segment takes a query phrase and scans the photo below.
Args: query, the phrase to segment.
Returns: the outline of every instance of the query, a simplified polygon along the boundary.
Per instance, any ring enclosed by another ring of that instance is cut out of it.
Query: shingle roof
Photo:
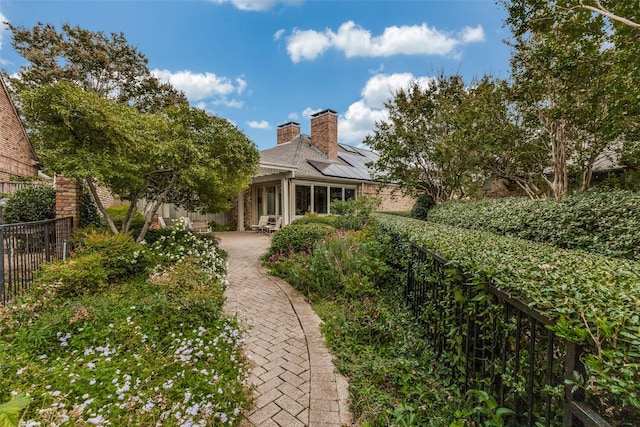
[[[321,151],[311,144],[311,139],[308,135],[300,134],[291,141],[260,152],[260,162],[292,166],[296,168],[296,178],[320,178],[327,177],[372,181],[372,170],[366,166],[366,162],[375,162],[378,158],[377,154],[369,150],[342,144],[338,144],[338,160],[331,160]]]

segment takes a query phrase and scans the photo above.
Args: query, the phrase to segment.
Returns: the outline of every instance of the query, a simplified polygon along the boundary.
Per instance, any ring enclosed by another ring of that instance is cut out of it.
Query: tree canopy
[[[17,76],[6,76],[12,88],[20,93],[45,85],[63,81],[73,82],[87,89],[91,89],[100,96],[136,106],[141,112],[156,111],[166,106],[187,103],[186,97],[167,83],[162,83],[152,75],[147,65],[148,59],[134,47],[129,44],[122,33],[112,33],[108,35],[102,32],[94,32],[75,26],[64,24],[59,32],[54,25],[39,23],[32,28],[20,27],[7,23],[12,35],[12,47],[28,62],[20,70]]]
[[[465,84],[461,76],[438,76],[428,88],[415,84],[396,93],[386,105],[390,114],[389,119],[376,124],[375,132],[364,141],[381,155],[376,167],[380,170],[379,179],[400,184],[409,193],[427,193],[437,202],[472,195],[483,181],[492,178],[505,178],[516,184],[531,198],[544,197],[549,194],[558,199],[565,197],[572,188],[584,191],[591,186],[594,169],[598,163],[638,165],[640,146],[640,30],[634,24],[640,20],[640,8],[627,2],[589,0],[557,0],[546,2],[535,0],[500,0],[509,14],[505,22],[513,34],[507,43],[512,47],[510,79],[503,81],[485,76]]]
[[[12,46],[29,61],[10,82],[19,98],[23,115],[36,150],[48,169],[77,178],[87,186],[112,231],[127,232],[137,206],[143,202],[146,223],[137,240],[142,240],[157,209],[163,202],[171,202],[188,209],[214,213],[229,207],[229,200],[247,186],[258,165],[258,149],[246,136],[227,120],[188,106],[185,96],[167,84],[160,83],[148,70],[146,58],[127,43],[122,33],[107,35],[65,25],[60,33],[53,26],[40,23],[31,29],[10,26],[14,36]],[[130,202],[130,207],[120,230],[116,228],[98,194],[98,186],[104,186],[121,199]]]
[[[44,162],[54,170],[80,179],[88,186],[112,230],[117,231],[97,193],[97,186],[104,185],[120,198],[131,202],[130,212],[119,231],[127,232],[136,205],[142,201],[146,202],[145,215],[147,224],[138,239],[142,240],[153,215],[163,202],[172,202],[187,208],[211,212],[229,207],[229,199],[240,192],[249,182],[257,166],[258,154],[255,145],[241,132],[226,120],[208,114],[201,110],[183,105],[170,107],[158,113],[141,113],[135,107],[98,96],[95,92],[84,89],[74,83],[62,82],[46,85],[23,94],[23,111],[32,129],[31,136]]]

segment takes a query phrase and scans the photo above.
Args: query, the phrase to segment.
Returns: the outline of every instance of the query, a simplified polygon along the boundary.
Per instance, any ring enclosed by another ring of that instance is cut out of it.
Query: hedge
[[[583,360],[592,380],[587,383],[588,392],[605,400],[607,406],[622,406],[640,419],[640,262],[625,259],[606,257],[577,250],[566,250],[530,241],[407,218],[376,214],[376,221],[386,229],[396,232],[413,242],[448,259],[451,268],[460,271],[477,282],[479,277],[555,320],[554,330],[559,337],[588,346],[593,352]]]
[[[542,200],[534,201],[520,198],[490,199],[479,201],[453,201],[442,204],[429,211],[429,221],[477,230],[479,230],[541,242],[568,249],[579,249],[604,255],[640,260],[640,193],[621,190],[613,191],[591,191],[572,195],[559,202],[555,200]]]

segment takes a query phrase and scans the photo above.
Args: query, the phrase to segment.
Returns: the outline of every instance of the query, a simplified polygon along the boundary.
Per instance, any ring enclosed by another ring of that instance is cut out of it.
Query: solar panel
[[[369,173],[366,169],[358,168],[350,166],[322,162],[310,160],[308,162],[321,173],[326,176],[354,179],[367,180],[371,180]]]

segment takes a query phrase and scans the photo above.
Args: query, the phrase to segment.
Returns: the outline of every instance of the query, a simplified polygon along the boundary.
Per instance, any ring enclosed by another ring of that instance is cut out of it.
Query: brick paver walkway
[[[270,236],[254,233],[227,232],[215,234],[221,239],[220,247],[229,253],[229,287],[227,291],[226,312],[237,315],[247,329],[245,350],[253,363],[249,379],[254,386],[254,406],[247,415],[247,426],[279,426],[284,427],[313,426],[322,427],[349,425],[347,380],[336,372],[330,354],[326,348],[319,328],[320,320],[303,297],[289,285],[278,278],[267,276],[258,259],[270,245]]]

